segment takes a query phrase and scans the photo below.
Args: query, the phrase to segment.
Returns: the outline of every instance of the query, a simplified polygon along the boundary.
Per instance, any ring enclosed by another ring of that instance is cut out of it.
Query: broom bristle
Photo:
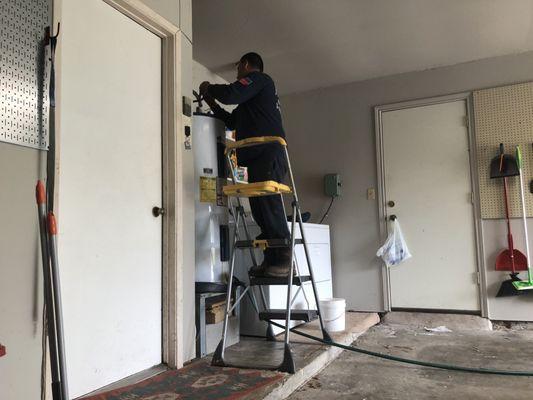
[[[516,282],[520,280],[517,275],[518,274],[511,274],[509,279],[503,282],[502,283],[496,297],[503,297],[516,296],[524,294],[525,292],[517,289],[512,282]]]

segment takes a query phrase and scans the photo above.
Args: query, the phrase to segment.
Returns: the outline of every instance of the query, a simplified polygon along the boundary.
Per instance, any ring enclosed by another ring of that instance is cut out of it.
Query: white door
[[[394,202],[394,206],[387,205],[387,214],[397,216],[413,257],[402,264],[390,269],[391,307],[397,308],[437,309],[479,311],[475,232],[468,144],[468,132],[465,122],[467,111],[465,101],[461,100],[434,105],[383,112],[382,117],[386,202]]]
[[[151,215],[152,207],[162,205],[161,62],[161,43],[160,39],[101,0],[71,0],[62,2],[60,85],[60,167],[58,207],[59,213],[59,255],[63,293],[67,366],[70,394],[73,398],[160,363],[162,358],[162,220]]]

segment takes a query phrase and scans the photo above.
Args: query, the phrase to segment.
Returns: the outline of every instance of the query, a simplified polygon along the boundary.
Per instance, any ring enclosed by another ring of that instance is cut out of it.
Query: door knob
[[[164,208],[155,206],[152,210],[152,213],[154,217],[158,217],[165,214],[165,210]]]

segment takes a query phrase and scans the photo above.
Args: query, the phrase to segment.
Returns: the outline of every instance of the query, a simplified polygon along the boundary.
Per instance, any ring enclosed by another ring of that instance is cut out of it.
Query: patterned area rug
[[[248,370],[244,369],[212,367],[207,360],[201,360],[179,370],[168,371],[133,385],[92,396],[82,398],[86,400],[206,400],[222,399],[231,400],[239,399],[253,391],[283,378],[284,374],[271,371]]]

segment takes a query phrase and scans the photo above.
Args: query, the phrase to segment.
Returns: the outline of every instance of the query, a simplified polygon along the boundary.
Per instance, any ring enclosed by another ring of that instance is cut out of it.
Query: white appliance
[[[196,282],[223,282],[229,254],[224,249],[228,235],[227,228],[227,209],[221,202],[221,197],[217,195],[217,180],[219,176],[219,166],[223,175],[223,143],[225,136],[224,122],[208,114],[194,113],[192,120],[192,126],[195,188],[195,226]]]
[[[328,225],[304,223],[304,227],[312,264],[319,299],[333,298],[332,287],[331,258],[330,247],[330,233]],[[265,336],[267,323],[259,320],[257,314],[249,301],[245,298],[241,307],[241,334]],[[286,286],[263,286],[268,309],[286,309],[287,290]],[[311,281],[304,283],[291,309],[308,309],[307,299],[310,309],[316,309]],[[251,259],[249,253],[245,251],[237,251],[235,268],[238,278],[244,282],[248,282],[248,270],[251,266]],[[303,245],[296,245],[296,260],[301,276],[309,275],[309,271]],[[259,227],[252,221],[247,221],[252,239],[260,233]],[[256,299],[261,306],[259,288],[255,288]],[[259,264],[262,260],[261,251],[256,251]],[[282,328],[273,327],[275,334],[281,333]],[[292,321],[290,326],[295,326],[304,322]],[[297,238],[302,238],[297,224]],[[293,297],[299,286],[293,286]],[[285,321],[275,321],[284,325]],[[289,229],[292,224],[288,223]]]
[[[205,324],[205,319],[201,323],[200,314],[206,310],[199,307],[201,297],[208,293],[226,291],[223,287],[227,280],[230,252],[229,244],[228,211],[220,192],[220,182],[225,182],[225,168],[224,145],[226,135],[224,123],[210,114],[195,112],[192,119],[192,143],[194,162],[195,196],[195,247],[196,263],[195,267],[196,295],[196,301],[197,357],[213,352],[221,338],[222,323],[212,324]],[[227,345],[238,343],[240,337],[239,330],[239,313],[238,308],[235,313],[229,320]]]

